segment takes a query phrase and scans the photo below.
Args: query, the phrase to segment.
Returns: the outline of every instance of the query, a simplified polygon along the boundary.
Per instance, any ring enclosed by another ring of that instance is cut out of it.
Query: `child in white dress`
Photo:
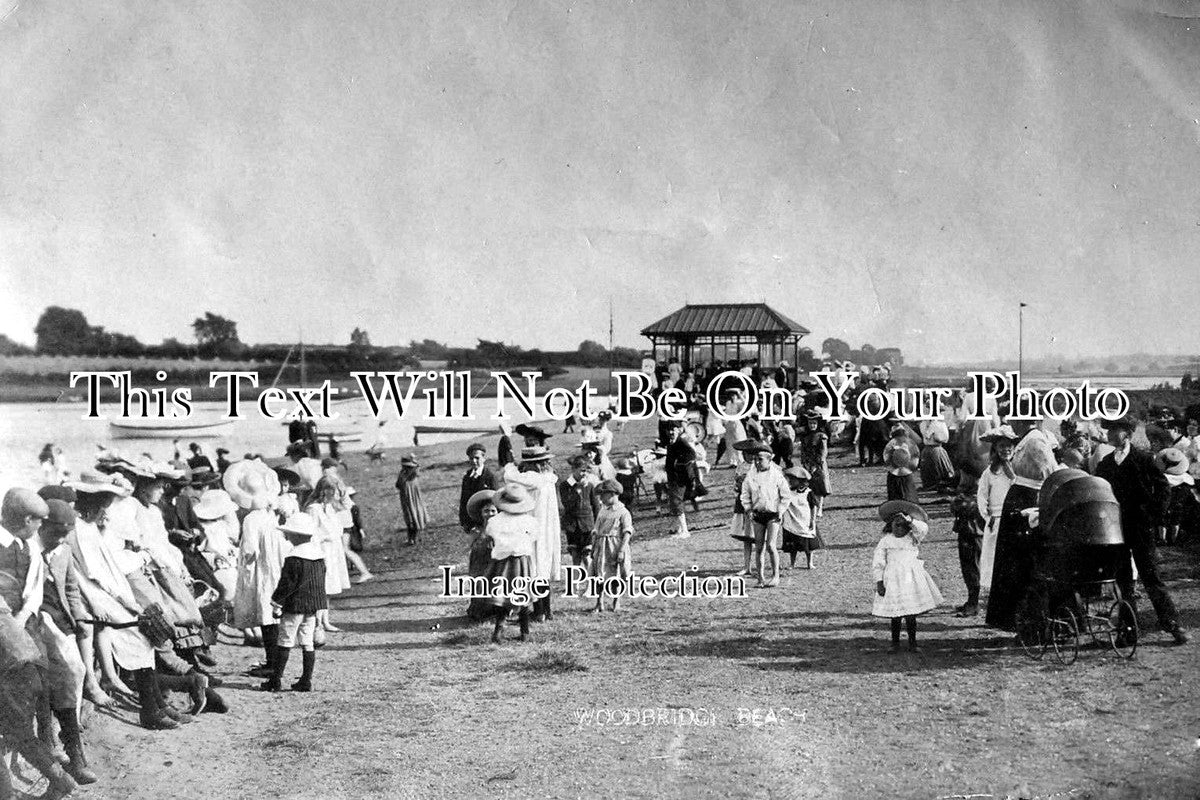
[[[940,591],[925,569],[919,554],[918,544],[928,535],[928,515],[919,505],[903,500],[890,500],[879,507],[879,516],[886,523],[884,533],[873,554],[872,571],[876,586],[872,615],[891,619],[892,652],[899,651],[901,620],[905,621],[910,650],[916,651],[916,616],[933,609],[943,601]]]

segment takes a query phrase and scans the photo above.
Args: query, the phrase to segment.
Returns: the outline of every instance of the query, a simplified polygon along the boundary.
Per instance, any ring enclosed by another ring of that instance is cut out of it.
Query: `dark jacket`
[[[600,504],[594,493],[594,486],[587,482],[578,482],[573,485],[565,477],[558,482],[560,521],[564,531],[581,532],[590,532],[594,526]]]
[[[1163,520],[1166,504],[1169,500],[1168,486],[1165,477],[1155,464],[1152,455],[1132,447],[1125,459],[1118,465],[1114,457],[1115,453],[1108,454],[1097,465],[1096,476],[1108,481],[1121,508],[1122,526],[1128,534],[1158,525]]]
[[[470,519],[467,513],[467,502],[474,493],[487,489],[492,490],[498,489],[498,483],[494,474],[484,466],[479,477],[473,477],[470,470],[463,477],[460,498],[460,524],[467,529],[474,527],[476,523]]]
[[[278,584],[270,600],[281,607],[284,613],[311,615],[329,606],[325,589],[326,567],[321,547],[310,542],[299,546],[285,559]]]
[[[668,446],[667,451],[665,469],[669,483],[678,486],[690,486],[694,477],[695,451],[686,440],[678,439]]]
[[[79,576],[72,562],[72,551],[68,545],[63,544],[44,556],[47,568],[46,573],[42,610],[47,612],[64,633],[73,634],[79,620],[87,617],[83,604],[79,583]]]

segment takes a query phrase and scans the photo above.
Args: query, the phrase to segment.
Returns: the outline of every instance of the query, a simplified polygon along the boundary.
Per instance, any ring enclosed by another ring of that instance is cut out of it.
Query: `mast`
[[[609,310],[609,344],[608,348],[609,354],[609,360],[608,393],[611,399],[613,392],[613,385],[614,356],[613,349],[614,345],[613,328],[613,302],[610,295]]]
[[[306,378],[307,377],[305,356],[302,329],[300,333],[299,347],[300,369],[300,380],[301,388],[306,388],[307,383]]]

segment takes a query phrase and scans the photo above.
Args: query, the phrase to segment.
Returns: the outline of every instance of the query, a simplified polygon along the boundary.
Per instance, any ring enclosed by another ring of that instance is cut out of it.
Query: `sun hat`
[[[746,439],[733,445],[734,448],[748,455],[756,455],[759,453],[771,453],[771,448],[759,440],[753,439]]]
[[[520,459],[522,463],[530,463],[551,460],[554,456],[545,447],[537,446],[532,447],[527,447],[522,449]]]
[[[512,514],[518,514],[527,513],[533,510],[536,504],[535,500],[524,486],[517,484],[507,484],[493,495],[492,502],[500,511]]]
[[[801,466],[794,466],[784,471],[784,476],[800,480],[811,480],[811,475],[808,470]]]
[[[537,438],[543,440],[553,437],[541,428],[536,426],[523,423],[518,425],[514,428],[514,432],[519,435],[525,437]]]
[[[1004,424],[998,427],[992,428],[986,431],[979,436],[980,441],[987,442],[992,442],[1000,440],[1019,441],[1020,437],[1011,426],[1012,425]]]
[[[79,478],[66,484],[77,493],[95,494],[100,493],[110,493],[120,497],[128,497],[132,490],[126,485],[121,485],[111,476],[92,470],[86,470],[80,473]]]
[[[481,513],[483,505],[492,501],[497,492],[495,490],[485,489],[473,493],[467,501],[466,506],[466,513],[469,518],[478,522],[482,522],[482,517]]]
[[[197,488],[205,488],[219,483],[222,479],[222,474],[217,472],[206,466],[192,468],[189,472],[185,472],[182,478],[186,478],[188,485]],[[254,463],[253,459],[237,463]]]
[[[878,513],[880,519],[886,522],[890,521],[896,514],[903,513],[926,522],[929,518],[927,512],[919,505],[910,501],[896,499],[887,501],[879,506]]]
[[[238,507],[226,491],[219,489],[210,489],[203,493],[193,507],[193,512],[198,519],[205,521],[220,519],[236,511]]]
[[[223,484],[230,497],[239,507],[249,510],[266,509],[280,493],[280,483],[278,475],[261,461],[253,460],[246,460],[235,463],[228,468],[223,478]]]
[[[1169,447],[1158,452],[1154,457],[1155,463],[1164,474],[1171,475],[1182,475],[1188,472],[1189,461],[1186,455],[1176,447]]]
[[[287,482],[293,486],[299,485],[302,481],[300,475],[294,470],[284,467],[274,467],[273,469],[281,483]]]
[[[620,483],[613,479],[603,480],[595,489],[594,492],[597,496],[609,493],[619,495],[623,492],[623,488]]]
[[[47,501],[54,499],[62,501],[70,504],[75,502],[76,498],[76,493],[69,485],[50,484],[42,487],[36,493]]]
[[[312,537],[319,533],[319,525],[316,518],[310,514],[302,511],[292,515],[284,522],[279,525],[279,530],[285,533],[301,536]]]
[[[473,443],[466,448],[466,456],[471,457],[474,453],[479,452],[486,455],[487,451],[485,446],[479,443]]]

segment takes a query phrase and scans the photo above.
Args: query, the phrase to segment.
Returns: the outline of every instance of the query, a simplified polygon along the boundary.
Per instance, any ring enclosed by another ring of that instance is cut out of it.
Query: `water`
[[[174,447],[171,439],[143,439],[113,438],[107,419],[119,416],[119,409],[102,404],[101,411],[106,419],[82,419],[87,407],[82,403],[0,403],[0,487],[14,485],[38,486],[45,482],[37,456],[49,441],[62,449],[67,467],[73,474],[92,467],[101,446],[133,455],[145,453],[158,460],[173,459]],[[340,417],[324,425],[318,419],[318,430],[355,430],[363,435],[358,442],[338,442],[343,453],[366,450],[382,436],[385,447],[400,447],[413,445],[414,425],[430,423],[415,407],[408,412],[409,419],[397,420],[391,410],[374,419],[364,399],[336,403],[332,408]],[[267,458],[283,456],[288,440],[286,426],[278,420],[267,419],[253,410],[245,417],[222,429],[222,436],[197,439],[214,458],[216,447],[228,448],[234,461],[247,453],[260,453]],[[459,424],[476,428],[494,424],[487,418],[495,411],[492,397],[480,397],[472,408],[477,420]],[[225,412],[222,402],[194,402],[191,420],[215,421]],[[481,434],[449,432],[419,435],[421,445],[471,438]],[[507,402],[504,407],[514,424],[530,420],[517,403]],[[183,437],[179,446],[185,450],[191,439]],[[453,427],[455,423],[433,423]]]

